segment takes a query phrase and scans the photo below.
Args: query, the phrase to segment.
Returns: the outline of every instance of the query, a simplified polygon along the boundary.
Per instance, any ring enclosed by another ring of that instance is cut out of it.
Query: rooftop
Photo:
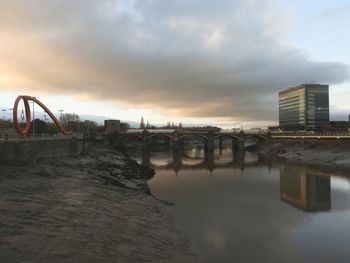
[[[286,90],[279,92],[279,95],[282,95],[288,93],[292,91],[296,91],[297,90],[306,88],[311,87],[323,87],[328,88],[328,85],[320,84],[301,84],[301,85],[294,87],[289,88]]]

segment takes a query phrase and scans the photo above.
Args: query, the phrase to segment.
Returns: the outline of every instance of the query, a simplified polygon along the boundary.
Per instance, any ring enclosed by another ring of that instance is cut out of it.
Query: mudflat
[[[0,166],[0,262],[31,262],[36,263],[45,262],[197,262],[197,256],[191,250],[189,240],[176,226],[172,214],[172,207],[152,196],[147,184],[147,179],[153,175],[153,171],[139,165],[120,152],[105,145],[96,144],[88,148],[81,156],[68,158],[44,160],[39,162],[34,166],[24,166],[18,167]]]

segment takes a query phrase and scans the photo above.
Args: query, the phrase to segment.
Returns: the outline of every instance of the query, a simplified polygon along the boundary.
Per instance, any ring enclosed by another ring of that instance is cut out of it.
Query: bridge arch
[[[198,137],[204,140],[204,141],[208,141],[209,139],[209,137],[203,134],[189,133],[182,133],[178,138],[178,139],[182,139],[190,137]]]
[[[172,139],[170,140],[174,140],[174,136],[170,134],[162,133],[154,133],[150,135],[145,138],[149,139],[161,137],[166,137]]]
[[[216,135],[215,135],[213,139],[217,139],[221,137],[222,138],[229,138],[238,140],[239,138],[239,136],[231,134],[218,134]]]
[[[135,133],[126,133],[128,134],[123,134],[119,136],[119,140],[122,141],[124,141],[126,139],[135,138],[141,140],[139,141],[143,141],[145,139],[142,137],[143,136]]]

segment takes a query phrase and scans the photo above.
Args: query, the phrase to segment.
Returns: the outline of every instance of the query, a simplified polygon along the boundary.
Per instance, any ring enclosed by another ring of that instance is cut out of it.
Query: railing
[[[350,132],[314,132],[310,131],[308,132],[272,132],[271,134],[272,136],[276,135],[281,136],[350,136]]]
[[[280,132],[278,133],[271,133],[271,138],[282,138],[307,139],[350,139],[350,133],[348,132],[301,132],[303,133],[297,132]]]
[[[219,131],[209,130],[197,130],[199,131],[193,130],[188,130],[178,129],[180,130],[172,129],[129,129],[125,132],[122,133],[140,133],[140,134],[144,132],[153,133],[168,133],[170,134],[175,132],[184,133],[196,133],[196,134],[212,132],[216,133],[227,134],[239,134],[240,132],[241,131],[233,130],[223,130]],[[249,134],[249,132],[246,133]]]
[[[256,135],[258,134],[263,136],[271,135],[272,138],[328,138],[346,138],[350,137],[350,132],[314,132],[310,131],[306,132],[273,132],[269,133],[265,132],[253,132],[249,131],[244,131],[244,134],[248,135],[252,134]],[[176,130],[172,129],[166,130],[148,129],[142,130],[144,129],[130,129],[123,133],[141,133],[145,131],[149,133],[168,133],[170,134],[175,132]],[[217,132],[213,132],[216,134],[239,134],[241,131],[233,130],[224,130]],[[211,130],[205,131],[201,130],[197,131],[192,131],[180,130],[177,132],[181,133],[192,134],[190,133],[196,134],[207,133]]]
[[[84,134],[80,133],[73,133],[68,135],[58,134],[35,134],[34,136],[30,135],[25,137],[21,136],[16,133],[0,133],[0,142],[9,141],[21,141],[25,140],[28,141],[28,140],[32,141],[37,140],[60,140],[65,139],[80,138],[84,138]]]

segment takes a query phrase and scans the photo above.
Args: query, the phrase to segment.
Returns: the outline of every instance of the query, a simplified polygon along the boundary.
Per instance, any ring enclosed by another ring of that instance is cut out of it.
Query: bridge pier
[[[208,134],[207,139],[205,141],[205,150],[208,151],[213,152],[215,147],[214,146],[214,135],[212,131],[209,131]]]
[[[144,139],[142,142],[142,151],[144,152],[148,152],[149,148],[149,143],[147,139]]]
[[[233,153],[233,163],[237,164],[237,165],[243,172],[245,165],[245,158],[246,152],[244,151],[241,151]]]
[[[173,149],[173,161],[172,163],[173,169],[176,173],[176,175],[181,168],[182,162],[182,152],[180,148],[177,148],[177,150]]]
[[[241,131],[238,136],[239,137],[237,141],[237,150],[240,152],[242,152],[246,150],[245,147],[245,135],[243,131]]]
[[[178,141],[179,147],[180,150],[184,150],[185,147],[184,142],[184,138],[180,138],[178,139],[179,143]]]
[[[232,139],[232,152],[235,152],[238,148],[237,139],[233,138]]]
[[[179,139],[174,139],[172,145],[173,151],[176,152],[180,150],[180,143]]]
[[[214,151],[205,151],[205,162],[209,171],[212,172],[214,169]]]
[[[207,141],[206,139],[205,146],[205,150],[208,151],[213,152],[214,150],[214,140],[212,139],[208,139]]]
[[[223,146],[223,139],[221,135],[219,138],[219,146],[220,154],[222,154]]]
[[[240,138],[237,143],[237,150],[241,152],[244,151],[245,151],[245,140],[242,138]]]
[[[150,155],[148,150],[143,149],[142,152],[142,163],[141,163],[143,166],[150,167]]]
[[[150,161],[149,146],[149,142],[148,133],[145,129],[142,133],[142,165],[148,167],[150,166]]]

